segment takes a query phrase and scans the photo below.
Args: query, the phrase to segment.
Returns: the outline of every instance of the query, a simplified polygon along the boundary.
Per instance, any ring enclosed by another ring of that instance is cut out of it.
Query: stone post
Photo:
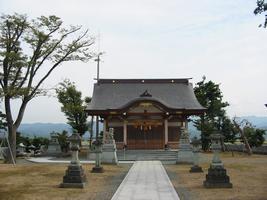
[[[193,147],[193,166],[191,168],[189,172],[192,173],[194,173],[203,172],[202,168],[199,165],[199,155],[201,142],[198,138],[197,140],[197,137],[194,137],[191,142],[191,143]]]
[[[221,147],[220,143],[223,138],[224,137],[220,134],[216,132],[214,132],[211,136],[211,142],[212,142],[211,146],[213,153],[213,157],[212,162],[209,169],[208,170],[208,174],[206,175],[206,179],[203,183],[204,187],[209,188],[232,188],[232,183],[230,183],[230,179],[228,175],[227,177],[226,170],[224,167],[222,161],[220,160],[219,153],[221,149]]]
[[[81,141],[81,138],[78,133],[73,133],[68,139],[69,142],[71,143],[72,159],[69,165],[65,175],[63,178],[63,182],[60,185],[60,187],[67,188],[84,188],[85,184],[87,181],[86,176],[83,170],[78,157],[78,152],[80,148],[79,146]]]
[[[102,143],[99,139],[93,142],[93,151],[95,154],[96,155],[95,160],[95,167],[92,168],[91,172],[94,173],[103,173],[104,171],[103,167],[101,165],[101,159],[102,147]]]
[[[176,163],[187,163],[192,164],[193,162],[193,156],[192,149],[190,143],[188,130],[184,127],[182,127],[180,128],[181,132],[181,136],[179,142],[179,143],[178,155]]]

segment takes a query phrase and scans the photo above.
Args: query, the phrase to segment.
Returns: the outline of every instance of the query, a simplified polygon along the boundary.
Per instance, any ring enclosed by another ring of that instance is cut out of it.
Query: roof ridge
[[[170,79],[172,78],[165,79],[161,78],[163,79],[99,79],[97,83],[99,84],[108,83],[184,83],[188,84],[189,83],[189,79],[192,79],[190,78],[178,78]]]

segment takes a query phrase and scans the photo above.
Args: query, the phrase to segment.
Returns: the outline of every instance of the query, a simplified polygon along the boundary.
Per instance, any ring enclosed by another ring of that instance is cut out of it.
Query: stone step
[[[177,158],[177,151],[153,150],[130,150],[124,151],[126,152],[119,150],[121,151],[117,151],[117,155],[119,160],[156,160],[167,161],[176,160]]]

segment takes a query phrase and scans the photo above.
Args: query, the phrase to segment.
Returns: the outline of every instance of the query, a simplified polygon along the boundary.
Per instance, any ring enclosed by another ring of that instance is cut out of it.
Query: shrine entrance
[[[159,123],[158,125],[154,126],[143,126],[130,125],[128,126],[128,130],[127,145],[128,149],[163,149],[164,147],[164,127],[163,125]]]

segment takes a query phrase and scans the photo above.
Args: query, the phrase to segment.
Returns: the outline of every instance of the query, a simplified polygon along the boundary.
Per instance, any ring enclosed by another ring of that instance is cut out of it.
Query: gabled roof
[[[92,101],[88,106],[86,110],[90,113],[94,111],[123,110],[135,102],[142,101],[151,101],[156,102],[171,110],[189,110],[198,112],[202,112],[206,109],[200,105],[195,96],[192,85],[189,81],[189,79],[100,79],[94,86]]]

